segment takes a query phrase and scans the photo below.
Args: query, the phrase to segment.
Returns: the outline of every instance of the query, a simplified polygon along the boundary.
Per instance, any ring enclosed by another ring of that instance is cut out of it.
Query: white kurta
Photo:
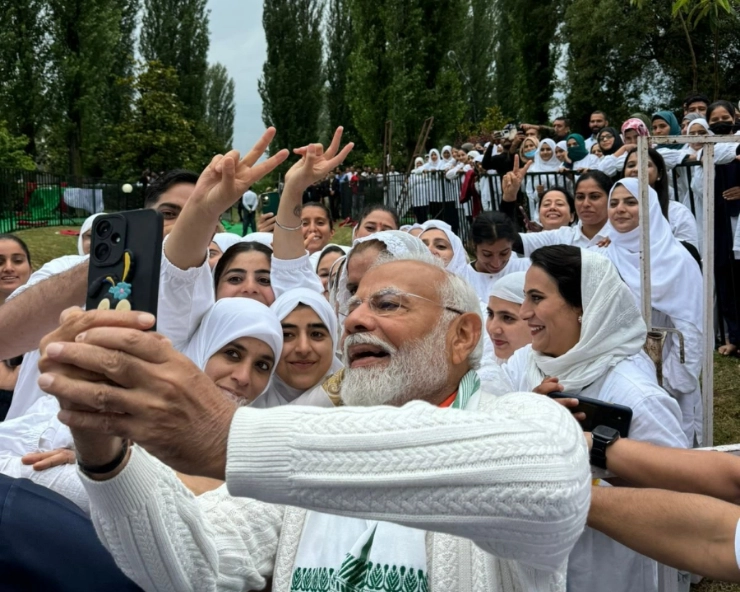
[[[688,444],[681,427],[681,412],[676,401],[657,385],[654,366],[644,352],[624,359],[594,383],[581,391],[572,393],[629,407],[634,411],[629,438],[675,448],[686,448]],[[608,592],[657,592],[657,566],[656,562],[629,549],[603,534],[587,527],[569,558],[568,573],[568,592],[591,592],[602,589],[605,582],[609,582]],[[530,345],[515,352],[503,368],[517,390],[531,390],[539,385],[529,384],[526,378],[528,359],[532,351]]]
[[[575,226],[565,226],[558,229],[538,232],[522,233],[520,235],[523,245],[525,257],[529,257],[533,251],[545,246],[560,245],[570,245],[582,248],[586,248],[590,246],[594,246],[608,236],[606,226],[593,237],[590,239],[583,234],[582,227],[580,220]]]

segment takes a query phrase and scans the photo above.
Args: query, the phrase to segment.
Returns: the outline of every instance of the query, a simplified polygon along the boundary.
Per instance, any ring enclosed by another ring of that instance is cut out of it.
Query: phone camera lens
[[[96,259],[101,260],[105,260],[109,255],[111,250],[109,245],[105,243],[100,243],[95,248],[95,255]]]
[[[106,220],[102,220],[101,222],[96,225],[96,233],[99,238],[106,238],[110,233],[112,229],[110,222]]]
[[[111,240],[112,243],[118,245],[116,244],[120,244],[121,240],[121,236],[117,233],[116,233],[112,235]]]

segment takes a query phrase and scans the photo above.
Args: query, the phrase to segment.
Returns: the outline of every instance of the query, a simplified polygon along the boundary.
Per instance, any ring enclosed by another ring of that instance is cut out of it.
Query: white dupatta
[[[574,347],[560,357],[552,357],[532,350],[526,370],[528,384],[534,389],[547,377],[557,377],[566,392],[578,392],[593,383],[625,358],[638,354],[645,344],[647,329],[629,288],[620,277],[614,265],[606,257],[582,249],[581,292],[583,310],[580,339]]]

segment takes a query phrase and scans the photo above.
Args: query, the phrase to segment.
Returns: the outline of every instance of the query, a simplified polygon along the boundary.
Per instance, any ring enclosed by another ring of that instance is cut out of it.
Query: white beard
[[[447,328],[443,323],[438,323],[434,329],[424,338],[404,344],[399,350],[370,334],[355,334],[347,337],[344,346],[344,359],[349,361],[348,348],[353,345],[368,344],[380,347],[390,354],[391,360],[388,366],[379,367],[375,366],[354,368],[346,367],[340,393],[342,401],[348,406],[371,406],[386,405],[401,406],[413,400],[425,400],[434,395],[438,395],[447,383],[449,376],[448,362],[445,351]]]

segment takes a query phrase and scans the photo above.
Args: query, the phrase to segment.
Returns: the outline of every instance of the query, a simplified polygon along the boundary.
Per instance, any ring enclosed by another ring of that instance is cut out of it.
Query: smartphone
[[[579,403],[577,407],[568,409],[573,413],[583,412],[587,418],[580,424],[585,432],[591,432],[596,427],[600,425],[606,426],[617,430],[622,438],[628,437],[633,413],[631,408],[578,395],[573,395],[562,392],[549,393],[548,397],[555,399],[569,398],[578,399]]]
[[[156,317],[159,289],[163,234],[163,219],[160,213],[150,208],[100,216],[94,222],[92,230],[86,306],[88,310],[97,309],[133,310],[151,313]]]
[[[278,208],[279,204],[279,192],[271,192],[269,193],[265,193],[260,196],[261,208],[263,214],[270,213],[277,215]]]

